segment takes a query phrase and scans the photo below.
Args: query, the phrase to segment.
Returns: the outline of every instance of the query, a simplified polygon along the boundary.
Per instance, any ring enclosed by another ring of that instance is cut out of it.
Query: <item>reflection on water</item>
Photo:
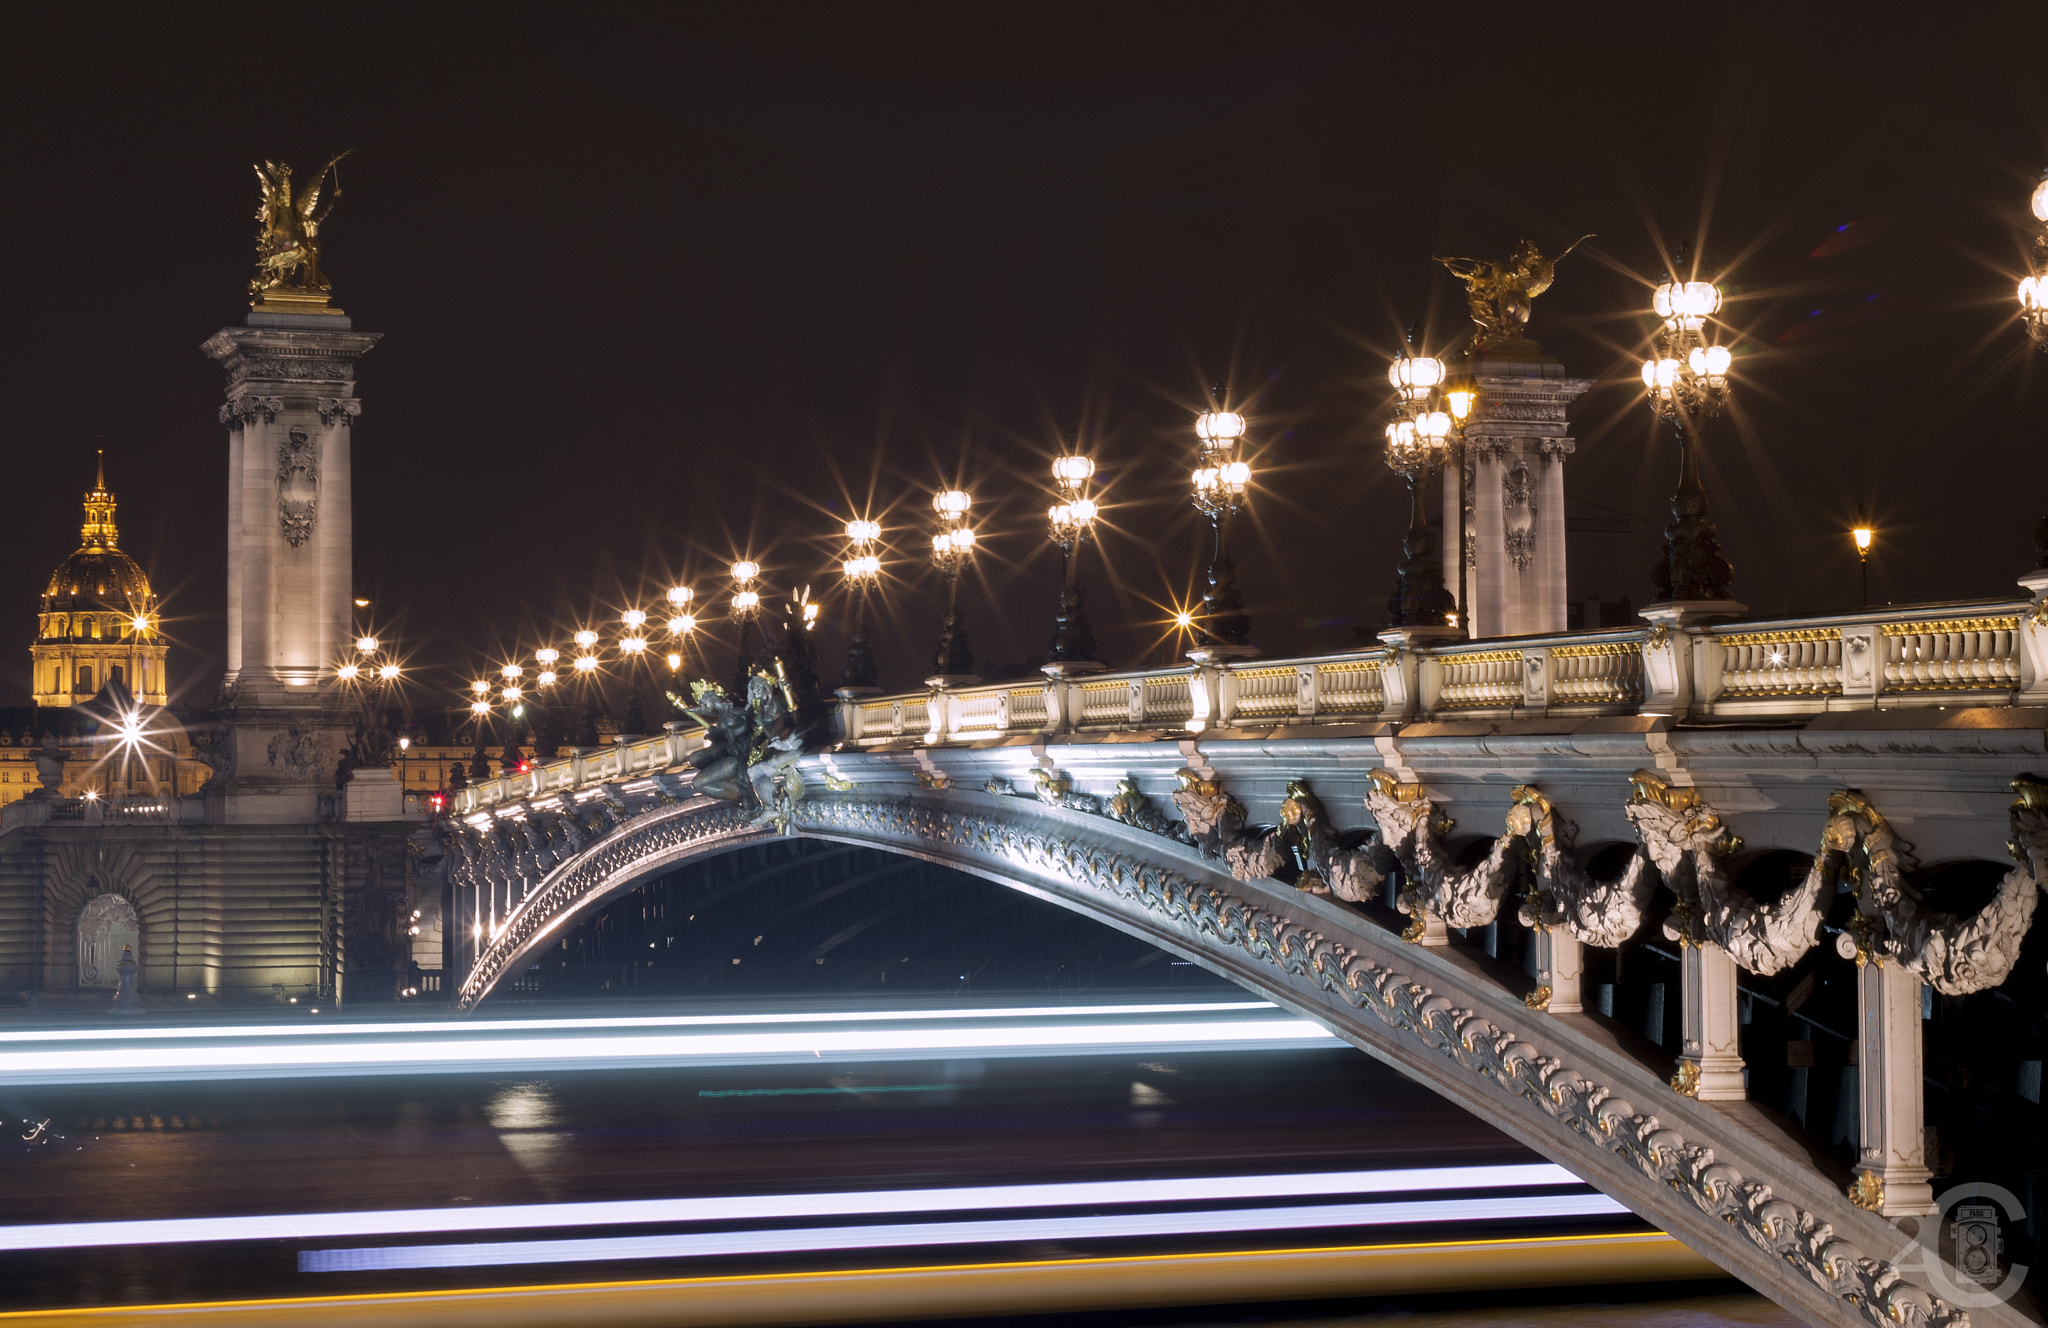
[[[562,1123],[552,1086],[543,1080],[509,1085],[485,1102],[484,1113],[502,1145],[534,1183],[543,1196],[553,1199],[562,1197],[558,1163],[571,1134],[551,1128]]]

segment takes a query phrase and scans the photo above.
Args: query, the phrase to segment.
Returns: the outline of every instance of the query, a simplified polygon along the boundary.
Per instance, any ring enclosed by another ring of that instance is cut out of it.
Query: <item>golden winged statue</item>
[[[348,153],[344,151],[328,161],[309,188],[294,196],[292,168],[287,164],[267,161],[254,167],[263,196],[256,216],[260,226],[257,238],[258,270],[250,285],[251,294],[259,299],[272,292],[307,295],[324,294],[331,289],[320,263],[319,231],[341,194],[337,166]],[[333,180],[331,191],[327,187],[330,176]]]
[[[1521,240],[1506,260],[1498,261],[1455,257],[1436,259],[1466,284],[1470,316],[1478,329],[1474,341],[1475,350],[1525,340],[1524,331],[1532,312],[1532,301],[1553,285],[1556,263],[1591,236],[1587,234],[1553,257],[1544,257],[1533,241]]]

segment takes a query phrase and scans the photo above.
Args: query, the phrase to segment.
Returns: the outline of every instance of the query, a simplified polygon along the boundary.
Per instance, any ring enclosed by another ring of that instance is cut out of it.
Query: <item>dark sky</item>
[[[219,372],[196,347],[247,308],[257,159],[317,162],[352,147],[325,249],[339,304],[385,340],[360,368],[356,566],[383,628],[420,662],[423,701],[466,673],[687,579],[705,595],[738,552],[759,557],[778,591],[809,583],[827,593],[823,662],[835,673],[842,644],[836,532],[851,509],[881,516],[896,546],[878,646],[892,687],[924,675],[938,616],[925,527],[942,467],[972,489],[984,548],[964,597],[976,652],[989,668],[1046,651],[1058,568],[1042,528],[1048,458],[1076,430],[1101,462],[1111,527],[1088,574],[1107,661],[1156,659],[1161,605],[1191,590],[1201,534],[1185,496],[1193,414],[1213,381],[1252,416],[1259,479],[1241,572],[1257,640],[1273,653],[1341,646],[1384,617],[1406,506],[1381,456],[1385,359],[1417,318],[1439,344],[1463,330],[1459,290],[1431,254],[1502,255],[1525,234],[1548,247],[1595,232],[1538,304],[1531,333],[1596,388],[1576,409],[1572,515],[1632,515],[1637,533],[1572,537],[1572,596],[1646,600],[1676,461],[1638,398],[1647,288],[1671,243],[1692,235],[1730,295],[1740,406],[1710,437],[1708,475],[1739,598],[1767,614],[1854,606],[1847,517],[1867,500],[1881,525],[1872,596],[1903,601],[2010,594],[2043,511],[2048,385],[2013,316],[2031,183],[2048,163],[2048,6],[1268,6],[1237,5],[557,7],[389,14],[355,6],[267,7],[191,20],[173,8],[76,10],[63,30],[12,25],[0,47],[7,204],[0,213],[9,535],[0,591],[25,648],[42,579],[72,547],[94,446],[105,446],[125,539],[166,594],[184,700],[210,700],[221,658],[225,484]],[[8,691],[26,690],[26,649],[0,659]]]

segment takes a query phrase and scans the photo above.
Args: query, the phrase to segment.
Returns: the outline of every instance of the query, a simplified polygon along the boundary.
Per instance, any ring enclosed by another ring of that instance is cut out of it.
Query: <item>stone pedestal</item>
[[[1459,563],[1457,524],[1462,512],[1466,529],[1465,590],[1466,621],[1474,638],[1562,632],[1566,627],[1566,557],[1563,464],[1576,445],[1568,432],[1567,406],[1594,384],[1568,377],[1562,364],[1547,357],[1534,342],[1521,341],[1486,351],[1464,366],[1478,388],[1474,408],[1463,424],[1462,458],[1445,469],[1445,584],[1458,585]]]
[[[1700,1100],[1742,1100],[1747,1095],[1739,1043],[1738,968],[1731,956],[1713,943],[1682,944],[1682,1047],[1680,1064],[1672,1086]]]
[[[343,790],[343,816],[347,822],[403,820],[404,811],[403,792],[395,772],[387,767],[366,767],[353,770]]]
[[[1858,1184],[1850,1190],[1859,1203],[1886,1216],[1936,1213],[1925,1152],[1921,979],[1892,962],[1881,963],[1872,959],[1858,969],[1859,1049],[1859,1131]]]
[[[1535,950],[1535,976],[1539,992],[1547,991],[1548,995],[1540,1007],[1556,1014],[1574,1014],[1583,1012],[1581,989],[1582,961],[1582,945],[1567,931],[1558,926],[1537,931],[1533,935]]]

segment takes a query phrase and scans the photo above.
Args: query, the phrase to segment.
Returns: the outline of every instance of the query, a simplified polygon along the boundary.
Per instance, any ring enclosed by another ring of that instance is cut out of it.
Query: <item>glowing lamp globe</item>
[[[472,703],[470,707],[473,713],[480,715],[489,713],[491,707],[489,702],[485,700],[477,700]]]
[[[487,694],[490,689],[490,685],[486,680],[480,679],[471,681],[470,688],[474,694],[481,696]]]
[[[1446,377],[1446,368],[1440,359],[1424,356],[1402,355],[1393,360],[1389,369],[1389,381],[1404,397],[1420,400],[1443,383]]]
[[[2048,309],[2048,278],[2029,274],[2018,283],[2017,294],[2023,313],[2030,315],[2038,315]]]
[[[681,614],[670,618],[667,623],[668,629],[672,635],[684,635],[693,631],[696,623],[693,615]]]
[[[523,668],[517,664],[506,664],[501,669],[501,676],[508,680],[515,680],[522,676]]]
[[[358,639],[355,644],[358,651],[365,654],[374,652],[378,647],[378,640],[373,636],[366,635]]]
[[[749,612],[758,608],[760,598],[758,592],[747,590],[735,593],[732,600],[733,609],[742,612]]]
[[[388,681],[396,679],[400,673],[400,667],[395,664],[387,663],[379,668],[378,675],[381,679]]]
[[[694,592],[692,588],[685,586],[674,586],[667,591],[666,598],[670,604],[679,606],[689,603],[694,597]]]
[[[515,685],[508,685],[502,689],[502,696],[507,703],[516,703],[523,697],[523,689]]]
[[[1642,367],[1642,377],[1646,387],[1655,392],[1668,395],[1675,387],[1680,375],[1681,363],[1673,358],[1645,360]]]
[[[1250,468],[1246,462],[1239,461],[1228,463],[1219,468],[1221,481],[1231,492],[1241,494],[1248,485]]]
[[[729,570],[733,580],[744,583],[754,580],[760,573],[760,566],[756,561],[742,559],[733,563]]]
[[[544,688],[554,685],[557,680],[557,674],[552,670],[544,670],[537,674],[536,680],[538,685]]]
[[[1658,285],[1653,295],[1652,310],[1661,318],[1688,328],[1698,328],[1706,318],[1718,311],[1721,301],[1720,293],[1713,283],[1701,281],[1673,282]]]
[[[550,666],[559,660],[561,652],[549,646],[536,651],[534,657],[537,662],[544,666]]]
[[[143,615],[137,615],[131,621],[131,629],[138,633],[148,632],[150,626],[149,619]]]
[[[846,538],[857,544],[866,544],[878,541],[881,534],[881,528],[878,522],[857,519],[847,522],[845,528]]]
[[[933,509],[948,518],[957,518],[971,508],[971,496],[963,491],[955,489],[941,490],[933,496]]]
[[[592,655],[581,655],[574,660],[574,667],[579,672],[592,672],[598,667],[598,660]]]
[[[953,548],[958,551],[963,552],[970,551],[974,546],[976,538],[975,533],[971,528],[962,526],[950,531],[950,541]]]
[[[1052,472],[1056,480],[1066,486],[1076,486],[1090,479],[1095,472],[1095,464],[1090,457],[1076,455],[1057,457],[1053,463]]]
[[[1725,377],[1732,363],[1732,352],[1725,346],[1715,345],[1693,348],[1688,357],[1689,367],[1695,375],[1713,378]]]
[[[587,649],[595,645],[599,639],[596,631],[586,630],[575,632],[574,639],[575,643],[580,647]]]
[[[672,652],[666,656],[666,661],[669,668],[672,672],[679,669],[683,658],[681,654]]]
[[[621,614],[621,622],[628,628],[637,629],[643,626],[647,620],[647,615],[644,611],[636,609],[628,609]]]
[[[644,652],[647,644],[644,638],[636,636],[627,636],[620,640],[619,647],[622,652],[628,654],[638,654]]]
[[[2031,196],[2030,204],[2032,213],[2037,220],[2048,223],[2048,178],[2044,178],[2036,187]]]
[[[1419,415],[1415,422],[1415,428],[1418,435],[1427,445],[1440,446],[1450,433],[1452,421],[1448,413],[1441,411],[1431,411]]]
[[[338,666],[336,671],[337,677],[345,681],[353,680],[358,677],[360,671],[357,665],[350,663]]]
[[[1226,411],[1210,411],[1198,416],[1195,427],[1198,437],[1212,447],[1227,446],[1242,437],[1246,431],[1246,421],[1240,413]]]

